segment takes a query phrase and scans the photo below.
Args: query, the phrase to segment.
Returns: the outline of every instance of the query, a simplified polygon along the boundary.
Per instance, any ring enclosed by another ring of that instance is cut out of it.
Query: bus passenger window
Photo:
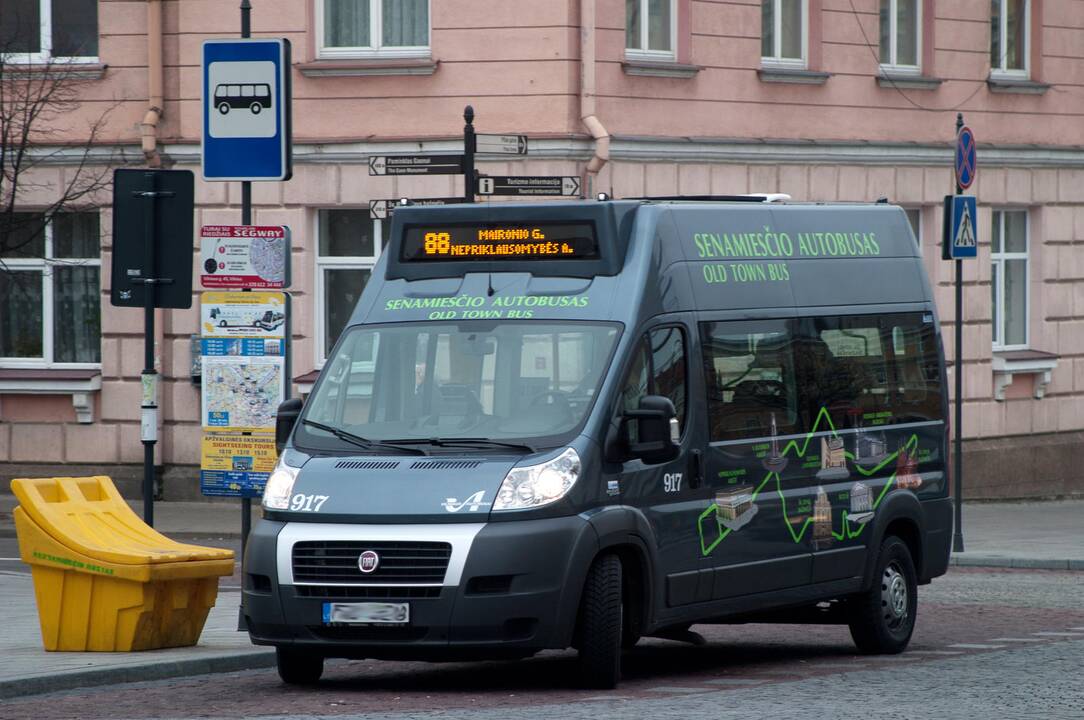
[[[707,384],[710,436],[713,441],[745,440],[800,432],[795,367],[795,346],[791,320],[757,322],[703,323],[701,329],[705,375]]]

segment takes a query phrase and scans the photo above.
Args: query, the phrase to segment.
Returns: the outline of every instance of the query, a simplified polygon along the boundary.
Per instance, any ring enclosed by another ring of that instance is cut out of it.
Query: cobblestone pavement
[[[990,715],[1006,718],[1084,718],[1084,688],[1080,674],[1084,648],[1084,611],[1079,600],[1084,590],[1084,574],[1048,571],[956,569],[921,590],[918,628],[908,653],[898,656],[867,657],[856,655],[845,627],[792,625],[697,626],[710,642],[703,648],[647,638],[627,658],[624,683],[612,693],[574,689],[572,653],[547,653],[525,662],[431,664],[364,661],[331,661],[321,685],[307,690],[283,686],[272,669],[122,685],[10,700],[0,704],[0,719],[275,717],[501,718],[649,717],[654,718],[804,717],[843,718],[972,718]]]

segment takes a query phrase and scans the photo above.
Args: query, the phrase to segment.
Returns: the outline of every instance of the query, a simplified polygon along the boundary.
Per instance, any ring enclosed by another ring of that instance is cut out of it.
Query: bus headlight
[[[576,482],[581,472],[580,458],[574,449],[569,448],[557,457],[537,465],[513,468],[504,479],[494,502],[493,510],[515,510],[536,508],[556,501],[565,496]]]
[[[285,510],[289,508],[289,502],[296,479],[300,469],[287,465],[281,457],[270,475],[266,484],[262,500],[263,508],[274,510]]]

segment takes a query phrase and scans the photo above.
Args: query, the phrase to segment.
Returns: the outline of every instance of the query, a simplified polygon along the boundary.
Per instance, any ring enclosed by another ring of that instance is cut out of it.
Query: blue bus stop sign
[[[955,154],[955,172],[957,183],[963,190],[970,187],[976,177],[976,164],[977,158],[975,138],[972,130],[965,126],[958,132]]]
[[[204,179],[214,181],[280,181],[289,179],[292,171],[292,146],[290,66],[290,42],[285,39],[217,39],[204,41],[202,48],[202,170]]]

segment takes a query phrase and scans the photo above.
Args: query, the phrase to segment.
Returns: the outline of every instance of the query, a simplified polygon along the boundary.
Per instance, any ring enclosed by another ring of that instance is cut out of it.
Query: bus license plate
[[[409,603],[386,603],[369,602],[365,603],[323,603],[323,624],[379,624],[400,625],[409,623],[410,615]]]

